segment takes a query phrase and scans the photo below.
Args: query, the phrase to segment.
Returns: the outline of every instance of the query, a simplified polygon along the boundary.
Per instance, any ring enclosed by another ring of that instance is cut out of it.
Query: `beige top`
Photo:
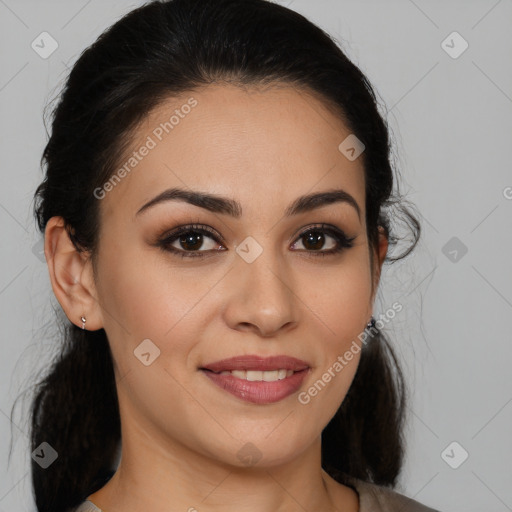
[[[369,483],[350,477],[349,482],[355,489],[359,496],[359,512],[439,512],[439,511],[428,507],[389,488]],[[87,499],[71,512],[104,512]]]

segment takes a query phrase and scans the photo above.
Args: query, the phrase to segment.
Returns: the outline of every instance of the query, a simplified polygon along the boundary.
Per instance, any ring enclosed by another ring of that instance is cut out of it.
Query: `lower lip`
[[[232,375],[223,375],[206,370],[201,370],[208,378],[221,388],[235,396],[245,401],[257,404],[265,404],[277,402],[296,392],[300,387],[310,368],[307,368],[281,380],[271,382],[261,381],[249,381],[238,378]]]

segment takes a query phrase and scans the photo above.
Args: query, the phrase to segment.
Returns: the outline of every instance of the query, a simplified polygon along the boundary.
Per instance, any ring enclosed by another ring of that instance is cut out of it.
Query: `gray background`
[[[375,312],[377,316],[398,299],[405,307],[385,329],[402,360],[411,392],[407,438],[407,458],[398,490],[441,511],[490,512],[512,511],[512,382],[510,368],[512,345],[508,324],[512,310],[512,174],[511,170],[512,100],[512,3],[506,0],[432,2],[405,0],[388,1],[290,0],[281,2],[311,19],[336,38],[353,61],[365,72],[381,97],[395,141],[402,191],[417,207],[424,228],[422,241],[407,259],[385,268]],[[42,118],[43,106],[54,96],[79,53],[123,14],[141,3],[124,1],[28,1],[0,0],[1,73],[0,78],[1,132],[1,160],[0,217],[1,235],[0,306],[2,342],[0,412],[0,512],[34,510],[31,493],[26,415],[28,401],[19,401],[12,426],[9,417],[14,400],[42,370],[57,350],[51,326],[52,308],[59,307],[51,291],[46,264],[41,258],[41,242],[31,215],[31,198],[42,177],[38,164],[46,139]],[[43,30],[51,34],[59,46],[51,56],[43,60],[30,46]],[[447,38],[455,30],[470,46],[454,59],[464,46],[459,36]],[[14,435],[13,453],[8,465],[11,431]],[[461,464],[465,451],[469,457]]]

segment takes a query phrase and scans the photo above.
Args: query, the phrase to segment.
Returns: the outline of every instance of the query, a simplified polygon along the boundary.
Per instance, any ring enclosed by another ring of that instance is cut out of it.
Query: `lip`
[[[301,386],[310,369],[298,370],[292,375],[281,380],[271,382],[261,381],[249,381],[230,375],[224,375],[203,369],[200,371],[220,388],[245,401],[257,404],[267,404],[277,402],[284,399],[297,391]]]
[[[311,369],[308,363],[299,359],[283,355],[268,357],[263,357],[252,355],[245,355],[217,361],[200,368],[201,372],[220,388],[242,400],[256,404],[265,404],[274,403],[284,399],[298,390]],[[263,381],[250,381],[230,375],[223,374],[219,372],[238,370],[269,371],[278,369],[294,370],[294,374],[281,380],[271,382]]]
[[[307,369],[310,365],[304,361],[290,356],[282,355],[267,357],[263,357],[255,355],[242,355],[209,363],[200,368],[218,373],[222,371],[244,370],[269,371],[280,369],[292,370],[296,372]]]

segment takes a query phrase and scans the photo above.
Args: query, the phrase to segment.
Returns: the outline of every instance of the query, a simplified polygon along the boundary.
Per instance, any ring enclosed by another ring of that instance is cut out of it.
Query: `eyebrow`
[[[214,213],[226,214],[239,219],[242,215],[242,207],[239,202],[229,198],[203,192],[187,190],[179,188],[171,188],[164,191],[146,203],[137,211],[136,216],[137,216],[158,204],[169,201],[183,201]],[[361,212],[358,204],[351,194],[342,189],[334,189],[327,191],[305,195],[298,198],[286,209],[285,214],[286,217],[310,211],[334,203],[345,203],[350,205],[356,210],[359,220],[361,220]]]

